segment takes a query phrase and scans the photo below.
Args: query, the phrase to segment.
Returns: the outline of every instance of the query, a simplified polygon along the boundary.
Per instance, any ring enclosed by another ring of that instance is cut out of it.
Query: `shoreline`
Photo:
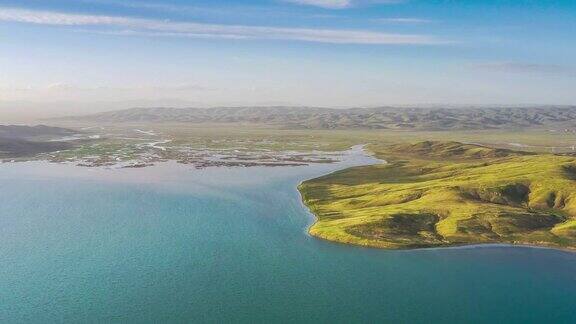
[[[369,245],[356,244],[333,240],[312,234],[309,230],[312,225],[307,228],[306,232],[309,236],[322,241],[335,244],[342,245],[354,248],[376,250],[394,252],[434,251],[437,250],[468,250],[477,249],[500,248],[513,248],[511,249],[519,248],[528,249],[549,250],[574,254],[576,253],[576,247],[572,248],[568,247],[557,247],[545,245],[538,245],[526,243],[481,243],[457,244],[442,246],[416,247],[411,248],[407,247],[403,248],[388,248]]]
[[[306,211],[310,216],[311,221],[309,225],[305,228],[305,232],[308,236],[334,243],[342,244],[352,246],[362,247],[362,245],[330,240],[313,234],[309,231],[319,220],[316,214],[308,207],[304,201],[304,198],[300,189],[300,187],[304,182],[322,177],[327,176],[334,173],[351,168],[364,166],[375,165],[379,163],[365,163],[367,164],[362,164],[344,167],[344,168],[333,170],[325,174],[320,175],[313,178],[303,179],[297,184],[296,189],[300,198],[299,200],[301,205]],[[369,157],[374,159],[374,162],[387,163],[387,161],[380,159],[375,157],[366,150],[367,144],[361,144],[351,147],[348,151],[352,151],[355,147],[359,147],[359,148],[365,157]]]

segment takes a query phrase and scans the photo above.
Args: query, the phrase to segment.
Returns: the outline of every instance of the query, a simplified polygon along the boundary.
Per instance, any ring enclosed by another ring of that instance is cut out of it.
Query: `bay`
[[[346,154],[342,163],[301,167],[257,168],[212,168],[197,170],[173,163],[165,163],[151,168],[114,170],[45,163],[7,163],[0,166],[0,323],[24,323],[137,322],[211,323],[318,322],[326,323],[379,322],[402,323],[495,323],[576,322],[576,309],[572,306],[576,296],[576,254],[556,250],[522,247],[496,246],[400,251],[369,249],[332,243],[310,237],[305,231],[314,219],[302,204],[296,188],[299,182],[344,167],[377,162],[363,155],[358,147]]]

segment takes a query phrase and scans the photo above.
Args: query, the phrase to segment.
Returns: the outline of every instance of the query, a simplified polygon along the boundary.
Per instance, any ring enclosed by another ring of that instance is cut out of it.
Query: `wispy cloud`
[[[59,26],[106,27],[105,32],[112,32],[137,35],[142,34],[151,36],[216,38],[235,39],[253,39],[286,40],[344,44],[407,45],[435,45],[448,43],[447,41],[426,35],[400,34],[358,30],[287,28],[263,26],[230,25],[187,22],[114,16],[73,14],[67,13],[7,8],[0,8],[0,21]]]
[[[576,68],[567,66],[552,64],[526,63],[522,62],[492,62],[490,63],[476,64],[475,67],[480,69],[501,72],[520,73],[541,74],[576,77]]]
[[[206,91],[214,91],[216,88],[206,86],[195,83],[187,83],[163,85],[147,85],[127,87],[117,86],[81,86],[63,82],[57,82],[41,86],[0,86],[0,90],[5,91],[30,92],[40,92],[65,93],[71,93],[94,92],[105,93],[109,91],[124,92],[151,92],[156,91],[160,92],[164,91],[181,92]]]
[[[339,9],[346,8],[352,6],[352,1],[350,0],[285,0],[285,2],[293,3],[295,4],[315,6],[323,8],[332,9]]]
[[[297,4],[302,5],[314,6],[327,9],[341,9],[348,8],[360,5],[377,4],[394,4],[404,2],[404,0],[282,0],[285,2]]]
[[[154,12],[175,13],[182,15],[197,16],[232,16],[236,17],[240,16],[269,15],[286,15],[287,13],[283,11],[275,10],[266,7],[260,6],[234,5],[222,7],[201,6],[182,4],[162,3],[158,2],[117,0],[78,0],[76,1],[94,5],[102,5],[134,9],[145,10]]]
[[[395,24],[426,24],[435,22],[434,20],[418,18],[401,17],[397,17],[395,18],[378,18],[373,21],[384,23]]]
[[[106,0],[77,0],[80,2],[91,4],[95,4],[110,5],[119,6],[127,8],[140,9],[146,9],[159,11],[176,12],[183,12],[181,11],[192,12],[205,11],[206,9],[193,6],[183,5],[176,5],[164,3],[143,2],[139,1],[132,2],[132,1]]]
[[[193,91],[211,91],[216,89],[194,83],[187,83],[164,85],[148,85],[127,87],[93,86],[80,86],[62,82],[57,82],[55,83],[49,84],[43,87],[29,87],[23,88],[29,90],[36,90],[57,91],[64,92],[71,91],[69,92],[92,91],[109,91],[109,90],[130,92],[128,91],[182,91],[186,92]]]

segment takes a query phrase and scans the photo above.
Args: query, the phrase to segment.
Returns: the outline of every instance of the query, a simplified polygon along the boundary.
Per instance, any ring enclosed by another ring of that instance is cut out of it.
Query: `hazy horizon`
[[[477,104],[454,104],[432,103],[400,104],[379,104],[360,106],[322,106],[286,103],[281,103],[267,102],[250,104],[234,103],[208,104],[192,102],[172,100],[160,101],[135,101],[115,102],[47,102],[43,103],[29,102],[0,102],[0,113],[3,123],[29,123],[33,122],[40,123],[45,120],[52,118],[87,115],[99,113],[139,108],[188,108],[197,109],[231,107],[235,108],[252,107],[308,107],[334,109],[367,108],[389,107],[410,108],[450,108],[517,107],[550,107],[554,106],[563,107],[572,107],[576,105],[540,104],[536,103],[514,104],[501,104],[497,103]]]

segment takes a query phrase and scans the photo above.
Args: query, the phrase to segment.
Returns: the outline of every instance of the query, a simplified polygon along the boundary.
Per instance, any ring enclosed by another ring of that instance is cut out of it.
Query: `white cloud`
[[[303,5],[307,5],[314,6],[331,9],[339,9],[346,8],[352,6],[352,1],[350,0],[284,0],[287,2]]]
[[[165,98],[169,98],[185,100],[192,100],[199,98],[223,96],[225,89],[196,83],[155,84],[147,84],[130,86],[114,85],[106,85],[96,86],[72,84],[63,82],[41,85],[0,85],[0,99],[7,101],[28,101],[26,100],[52,101],[97,102],[103,100],[119,101],[130,100],[155,100]]]
[[[0,8],[0,21],[14,22],[45,25],[60,26],[104,27],[111,28],[102,32],[108,32],[138,35],[180,37],[218,38],[233,39],[259,39],[304,41],[326,43],[353,44],[387,44],[410,45],[426,45],[443,44],[447,42],[431,36],[378,32],[359,30],[322,29],[294,28],[288,28],[261,26],[210,24],[187,22],[177,22],[166,20],[147,19],[115,16],[88,15],[6,8]]]
[[[44,89],[44,90],[51,91],[64,91],[76,90],[80,89],[72,85],[62,82],[57,82],[47,85]],[[28,88],[31,90],[32,90],[32,88]]]
[[[433,20],[418,18],[398,17],[396,18],[381,18],[375,19],[375,21],[384,23],[399,24],[423,24],[435,22]]]
[[[481,69],[491,71],[502,72],[521,73],[565,76],[572,77],[576,77],[576,69],[572,67],[553,64],[526,63],[524,62],[492,62],[490,63],[476,64],[475,67]]]
[[[108,91],[129,92],[133,92],[142,91],[146,92],[153,91],[172,91],[176,92],[181,91],[185,92],[194,91],[212,91],[217,89],[195,83],[184,83],[164,85],[145,85],[128,87],[114,86],[81,86],[63,82],[56,82],[42,86],[0,86],[0,90],[4,91],[31,92],[50,92],[54,93],[79,92],[104,92]]]
[[[306,5],[319,7],[329,9],[341,9],[353,7],[358,5],[379,4],[393,4],[402,2],[405,0],[282,0],[285,2],[297,4],[302,5]]]

